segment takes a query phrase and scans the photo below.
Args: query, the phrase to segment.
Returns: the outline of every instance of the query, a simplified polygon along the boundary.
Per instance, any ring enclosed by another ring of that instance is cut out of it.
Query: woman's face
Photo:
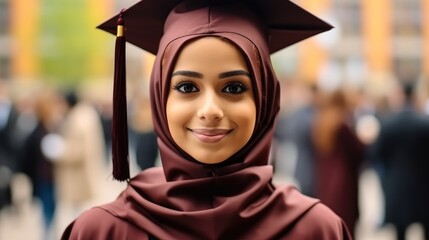
[[[255,126],[256,116],[256,108],[250,74],[245,60],[240,51],[231,44],[215,37],[205,37],[190,43],[184,47],[179,56],[173,71],[166,108],[168,126],[173,139],[179,147],[201,163],[214,164],[224,161],[243,147],[251,137]]]

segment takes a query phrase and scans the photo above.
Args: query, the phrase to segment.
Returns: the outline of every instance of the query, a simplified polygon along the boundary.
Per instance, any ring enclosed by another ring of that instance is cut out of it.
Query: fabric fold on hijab
[[[140,174],[131,180],[127,189],[113,204],[106,205],[101,207],[113,215],[135,224],[144,231],[159,239],[274,239],[284,232],[309,209],[316,204],[318,200],[302,196],[295,188],[289,185],[277,188],[272,187],[270,175],[273,169],[269,166],[260,166],[247,168],[234,173],[223,176],[168,182],[162,180],[163,173],[161,169],[150,169]],[[146,206],[143,208],[124,208],[124,206]]]

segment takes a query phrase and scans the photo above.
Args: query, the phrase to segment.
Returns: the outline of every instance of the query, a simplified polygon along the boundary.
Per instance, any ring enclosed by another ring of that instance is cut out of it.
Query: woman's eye
[[[187,93],[196,92],[200,90],[192,83],[184,82],[186,83],[180,83],[174,86],[174,89],[182,93]]]
[[[223,90],[224,92],[234,94],[239,94],[244,92],[248,89],[247,88],[244,84],[236,82],[232,82],[234,83],[229,83]]]

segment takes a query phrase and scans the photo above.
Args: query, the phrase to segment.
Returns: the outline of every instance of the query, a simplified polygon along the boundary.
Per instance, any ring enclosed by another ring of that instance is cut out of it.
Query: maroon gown
[[[364,146],[357,137],[347,125],[344,124],[340,126],[335,138],[335,142],[333,150],[329,153],[325,153],[315,152],[315,171],[316,175],[315,184],[316,197],[329,207],[343,219],[347,225],[351,233],[354,233],[355,225],[359,217],[358,198],[358,180],[361,165],[364,159]]]
[[[153,168],[143,172],[131,180],[126,190],[113,203],[93,208],[85,212],[67,228],[62,239],[84,240],[121,239],[152,239],[315,239],[351,239],[343,221],[328,208],[316,199],[310,198],[298,192],[296,188],[290,185],[275,188],[270,182],[271,167],[266,166],[259,169],[256,174],[253,170],[243,170],[235,174],[219,177],[210,177],[205,179],[212,184],[213,195],[203,198],[200,194],[200,190],[192,180],[184,186],[180,186],[180,191],[173,191],[167,187],[162,170]],[[172,216],[156,216],[173,210]],[[149,209],[143,209],[142,205],[153,206]],[[244,206],[245,201],[255,202]],[[237,184],[227,184],[233,182]],[[219,185],[220,189],[215,186]]]

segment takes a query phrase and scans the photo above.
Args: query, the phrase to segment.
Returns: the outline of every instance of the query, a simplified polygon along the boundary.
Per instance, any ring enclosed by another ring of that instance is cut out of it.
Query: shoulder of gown
[[[298,221],[291,231],[291,235],[301,236],[300,239],[328,240],[336,240],[342,239],[346,240],[353,239],[344,221],[336,214],[329,208],[325,205],[319,202],[307,211]]]
[[[145,231],[139,229],[134,225],[127,222],[113,215],[109,212],[101,208],[95,207],[84,212],[66,228],[60,240],[98,240],[113,239],[117,240],[134,239],[149,239]]]

